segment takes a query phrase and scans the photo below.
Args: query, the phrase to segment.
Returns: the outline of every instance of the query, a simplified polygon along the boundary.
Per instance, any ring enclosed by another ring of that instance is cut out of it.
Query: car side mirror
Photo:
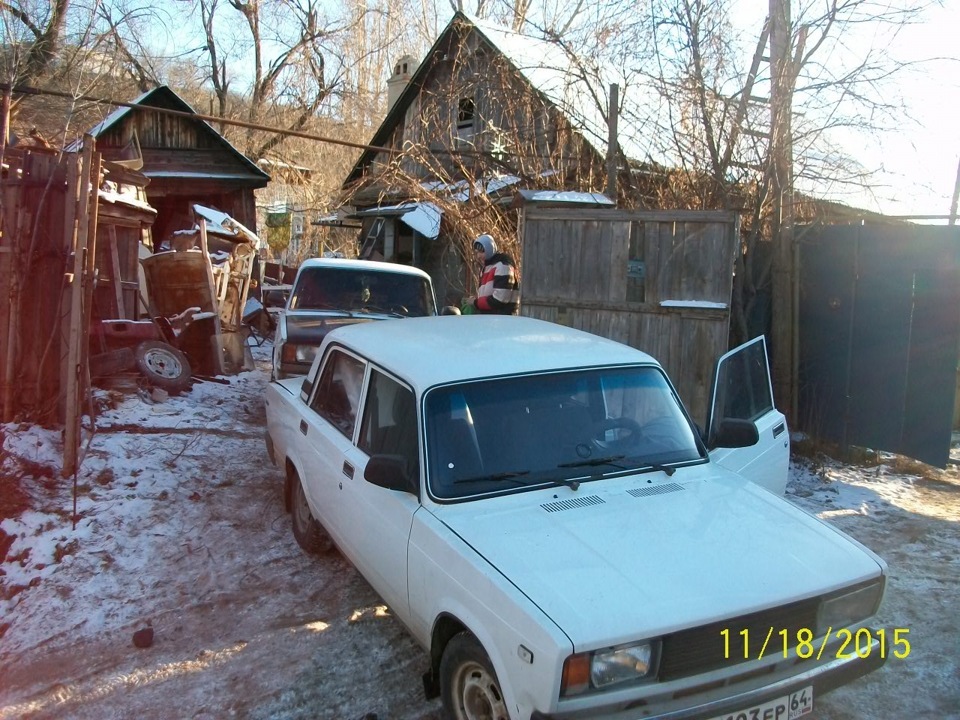
[[[712,447],[736,448],[752,446],[759,442],[759,434],[755,424],[751,421],[739,419],[724,419],[720,424],[712,439]]]
[[[371,456],[366,465],[364,473],[364,479],[371,484],[390,490],[405,492],[416,494],[412,482],[408,475],[407,462],[406,458],[400,455],[383,454]]]
[[[313,380],[310,378],[304,378],[301,387],[301,397],[306,403],[308,400],[313,387]]]

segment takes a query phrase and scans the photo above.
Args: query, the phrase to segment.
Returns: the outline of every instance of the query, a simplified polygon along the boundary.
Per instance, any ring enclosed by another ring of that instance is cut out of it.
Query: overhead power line
[[[0,83],[0,92],[26,95],[59,97],[75,101],[81,100],[98,104],[144,110],[161,114],[190,119],[199,119],[209,123],[216,123],[301,138],[303,139],[392,155],[410,155],[409,149],[393,148],[359,143],[296,130],[192,112],[157,107],[81,94],[79,95],[61,91],[40,89],[29,86]],[[430,148],[426,151],[431,155],[443,155],[485,158],[492,157],[491,151],[471,150],[456,150],[437,148]],[[507,152],[504,157],[512,159],[537,158],[549,158],[553,156],[536,153],[527,154]],[[568,162],[580,160],[578,155],[569,155],[563,159]]]
[[[402,154],[402,150],[353,142],[290,129],[282,128],[192,112],[182,111],[86,95],[78,95],[71,93],[19,85],[0,84],[0,91],[28,95],[43,95],[90,102],[118,107],[124,107],[191,119],[200,119],[210,123],[215,123],[274,133],[365,150],[394,154]]]

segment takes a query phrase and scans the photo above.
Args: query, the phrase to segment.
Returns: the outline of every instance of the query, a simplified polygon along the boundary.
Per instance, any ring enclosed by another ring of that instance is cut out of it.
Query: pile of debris
[[[254,367],[247,340],[256,330],[249,307],[260,308],[256,299],[249,297],[251,287],[257,284],[254,273],[260,241],[255,234],[225,213],[194,204],[196,222],[192,228],[180,229],[158,243],[154,254],[141,245],[141,307],[146,309],[147,320],[103,319],[91,330],[90,367],[92,381],[112,389],[155,388],[174,394],[187,390],[195,380],[216,380],[217,376],[234,374]]]

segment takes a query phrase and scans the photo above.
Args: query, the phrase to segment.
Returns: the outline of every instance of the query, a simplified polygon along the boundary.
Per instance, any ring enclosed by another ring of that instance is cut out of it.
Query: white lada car
[[[868,624],[884,596],[884,561],[850,538],[784,500],[789,450],[784,418],[773,406],[764,341],[753,341],[722,358],[715,378],[712,416],[701,431],[692,421],[659,363],[641,351],[589,334],[525,317],[427,317],[344,327],[327,335],[308,377],[271,383],[267,391],[268,444],[273,460],[286,471],[286,495],[295,537],[306,551],[320,551],[332,539],[430,654],[423,682],[428,694],[441,693],[446,714],[458,720],[543,720],[554,718],[784,720],[810,714],[821,694],[880,667],[893,642]]]

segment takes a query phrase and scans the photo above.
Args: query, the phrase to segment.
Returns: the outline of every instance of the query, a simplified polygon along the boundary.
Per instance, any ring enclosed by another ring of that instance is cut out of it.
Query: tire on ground
[[[333,542],[320,523],[314,518],[307,502],[302,483],[295,473],[291,478],[292,483],[291,512],[293,534],[298,544],[306,553],[315,555],[329,553],[333,548]]]
[[[192,370],[188,359],[181,351],[165,342],[153,340],[149,340],[139,344],[135,351],[136,364],[139,371],[151,384],[173,393],[178,393],[190,388]]]
[[[449,720],[479,720],[486,717],[495,720],[509,720],[509,716],[497,677],[488,656],[477,639],[468,632],[461,632],[451,639],[444,650],[440,666],[441,695],[445,714]]]

